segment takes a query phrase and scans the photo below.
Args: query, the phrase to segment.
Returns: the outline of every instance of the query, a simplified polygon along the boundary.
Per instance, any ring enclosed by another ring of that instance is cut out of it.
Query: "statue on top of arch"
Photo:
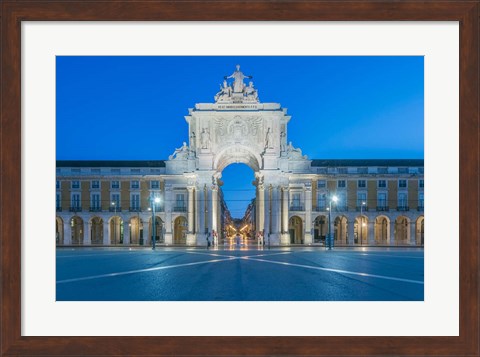
[[[220,85],[220,91],[214,96],[215,102],[229,102],[235,99],[240,99],[248,101],[259,102],[257,89],[255,89],[252,81],[250,81],[248,86],[244,83],[244,79],[251,79],[254,77],[245,75],[240,70],[240,65],[236,65],[236,69],[232,75],[224,77],[223,84]],[[227,83],[227,79],[232,79],[234,80],[232,84]]]

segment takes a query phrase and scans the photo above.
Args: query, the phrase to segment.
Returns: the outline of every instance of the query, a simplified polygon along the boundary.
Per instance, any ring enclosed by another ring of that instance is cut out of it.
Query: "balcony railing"
[[[376,209],[378,211],[389,211],[389,206],[377,206]]]
[[[80,212],[82,211],[82,207],[76,206],[72,206],[74,207],[70,207],[69,210],[71,212]]]
[[[290,209],[288,210],[293,211],[304,211],[304,207],[302,206],[290,206]]]
[[[337,205],[335,206],[332,205],[332,211],[348,211],[348,207],[346,206]]]
[[[186,212],[187,210],[188,209],[184,206],[177,206],[173,208],[173,211],[176,212]]]
[[[58,212],[62,212],[62,207],[58,207],[57,205],[56,210]]]
[[[423,212],[424,210],[424,206],[418,206],[417,209],[417,211],[419,211]]]
[[[122,208],[120,207],[116,207],[116,206],[114,207],[109,207],[109,211],[112,212],[121,212],[122,210]]]
[[[366,212],[369,210],[368,206],[356,206],[356,211],[361,212],[361,211]]]
[[[141,212],[141,208],[139,207],[129,207],[129,211],[132,212]]]
[[[327,207],[325,206],[318,206],[314,208],[314,211],[320,212],[324,212],[327,211]]]
[[[89,210],[91,212],[101,212],[102,210],[102,208],[97,206],[92,206],[94,207],[90,207]]]
[[[397,211],[409,211],[409,206],[397,206]]]

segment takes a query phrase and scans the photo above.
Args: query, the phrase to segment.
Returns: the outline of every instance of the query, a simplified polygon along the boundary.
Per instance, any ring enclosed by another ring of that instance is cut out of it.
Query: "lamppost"
[[[155,204],[156,204],[160,202],[160,198],[159,197],[155,197],[151,200],[152,208],[152,250],[155,250],[156,236],[156,225],[155,208]]]
[[[111,204],[114,208],[113,226],[114,243],[115,246],[116,244],[116,202],[112,201]]]
[[[361,202],[360,210],[361,214],[360,219],[360,240],[362,246],[363,244],[363,206],[367,203],[365,202]]]
[[[329,202],[329,235],[328,246],[328,250],[331,250],[332,248],[333,239],[332,234],[332,228],[331,215],[332,205],[332,201],[336,203],[338,201],[338,197],[334,195],[335,196],[332,196]]]

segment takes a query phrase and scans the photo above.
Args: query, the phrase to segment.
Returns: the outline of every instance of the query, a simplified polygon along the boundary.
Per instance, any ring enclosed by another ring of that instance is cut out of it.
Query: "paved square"
[[[148,249],[85,248],[57,249],[56,266],[56,301],[413,301],[424,301],[424,258],[423,249],[379,248],[337,248],[329,252],[320,247],[300,248],[295,247],[264,249],[253,247],[249,249],[235,246],[209,250],[196,248],[168,248],[160,247],[155,251]]]

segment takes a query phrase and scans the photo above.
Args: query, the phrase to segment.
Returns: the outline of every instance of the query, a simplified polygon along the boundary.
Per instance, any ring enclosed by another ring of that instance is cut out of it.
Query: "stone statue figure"
[[[252,96],[256,100],[258,100],[258,91],[255,89],[252,81],[250,81],[248,86],[244,88],[244,93],[247,97]]]
[[[192,131],[192,133],[190,137],[190,147],[193,149],[191,150],[195,150],[196,146],[196,137],[195,132]]]
[[[290,141],[287,147],[287,155],[289,158],[298,159],[307,159],[307,156],[302,156],[302,150],[298,148],[294,148],[291,141]]]
[[[210,145],[210,135],[206,128],[203,128],[201,135],[201,141],[202,149],[208,149]]]
[[[224,77],[224,79],[228,79],[232,78],[234,79],[233,88],[233,92],[236,93],[242,93],[244,89],[245,86],[244,81],[245,77],[250,79],[254,77],[250,76],[247,76],[243,74],[240,70],[240,65],[236,65],[236,69],[234,73],[232,75]]]
[[[178,159],[185,159],[187,158],[189,154],[189,150],[187,145],[184,141],[182,147],[175,149],[174,153],[173,154],[169,156],[169,160]]]
[[[220,85],[220,91],[214,96],[215,101],[219,101],[220,99],[227,98],[231,97],[232,89],[228,84],[226,80],[223,81],[223,85],[224,86]]]
[[[265,144],[265,148],[273,148],[273,139],[272,135],[271,128],[268,128],[266,135]]]
[[[286,144],[285,139],[286,135],[284,131],[282,131],[280,135],[280,150],[283,154],[286,150]]]

